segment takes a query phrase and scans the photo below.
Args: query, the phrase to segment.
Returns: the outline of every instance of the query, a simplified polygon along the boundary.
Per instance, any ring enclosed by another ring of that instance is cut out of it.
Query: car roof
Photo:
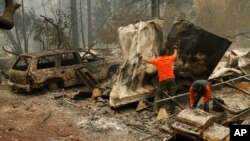
[[[59,54],[64,53],[79,52],[75,50],[49,50],[47,51],[36,52],[28,53],[24,53],[19,56],[26,57],[33,57],[31,58],[35,57],[38,57],[52,55],[58,54],[61,53]]]

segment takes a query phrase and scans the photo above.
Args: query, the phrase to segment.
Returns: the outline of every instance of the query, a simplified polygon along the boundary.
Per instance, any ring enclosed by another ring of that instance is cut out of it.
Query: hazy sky
[[[36,14],[40,15],[44,15],[44,10],[42,5],[44,1],[45,5],[45,9],[47,14],[50,15],[51,13],[51,8],[50,1],[51,1],[52,4],[54,8],[55,9],[59,8],[57,6],[59,5],[57,5],[59,0],[29,0],[24,0],[24,8],[27,10],[31,9],[33,7],[35,10]],[[15,1],[21,4],[21,0],[17,0]],[[62,1],[64,0],[60,0]]]

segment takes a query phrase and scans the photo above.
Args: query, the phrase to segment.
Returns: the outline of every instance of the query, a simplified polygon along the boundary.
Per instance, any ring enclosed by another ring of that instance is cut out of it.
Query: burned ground
[[[118,110],[111,109],[108,105],[107,101],[103,100],[94,100],[90,98],[79,100],[73,100],[66,98],[54,99],[54,93],[48,93],[46,92],[33,94],[31,95],[11,93],[7,87],[1,86],[1,102],[0,114],[1,112],[0,121],[0,140],[18,140],[22,141],[31,140],[89,140],[132,140],[143,140],[147,138],[153,138],[153,140],[161,140],[165,137],[169,137],[171,135],[165,133],[159,134],[158,132],[157,123],[153,123],[155,118],[150,111],[135,112],[134,105],[132,105],[128,108],[122,108]],[[164,125],[168,123],[163,121],[160,123]],[[151,128],[155,126],[155,129]]]
[[[116,109],[110,107],[107,99],[97,98],[98,99],[84,98],[71,99],[66,96],[59,98],[55,98],[56,95],[64,93],[66,95],[79,88],[73,88],[58,92],[49,92],[45,91],[32,94],[20,94],[10,92],[5,84],[0,86],[0,94],[0,139],[5,141],[14,140],[22,141],[31,140],[54,140],[58,141],[65,140],[70,141],[87,140],[91,141],[106,140],[112,141],[121,140],[127,141],[128,140],[143,140],[162,141],[164,138],[169,139],[174,132],[171,128],[170,124],[174,123],[175,116],[181,111],[177,108],[176,114],[172,115],[169,119],[165,120],[156,121],[156,115],[154,115],[150,108],[137,112],[135,109],[137,104],[132,104]],[[240,91],[227,87],[215,91],[215,95],[225,94],[229,93],[232,94],[239,95]],[[223,118],[222,122],[229,118],[235,116],[228,113]],[[222,115],[221,113],[215,112],[213,114]],[[214,105],[210,102],[211,107]]]

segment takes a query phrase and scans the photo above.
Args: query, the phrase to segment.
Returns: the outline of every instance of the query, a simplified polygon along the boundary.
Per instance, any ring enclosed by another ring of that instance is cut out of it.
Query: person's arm
[[[195,97],[193,89],[193,84],[190,88],[190,103],[191,107],[195,105],[194,104]]]
[[[156,65],[157,63],[157,59],[153,59],[149,60],[149,59],[142,58],[143,61],[147,63],[149,63],[153,65]]]
[[[206,92],[203,100],[203,104],[204,104],[209,101],[209,100],[211,97],[211,93],[212,93],[210,84],[207,84],[206,87]]]
[[[150,63],[150,60],[142,58],[143,61],[147,63]]]
[[[177,57],[178,51],[178,46],[176,44],[174,47],[174,52],[173,56]]]

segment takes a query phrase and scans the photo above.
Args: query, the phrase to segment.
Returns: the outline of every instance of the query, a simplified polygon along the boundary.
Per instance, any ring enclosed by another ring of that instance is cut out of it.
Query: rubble
[[[229,141],[229,128],[227,128],[221,125],[214,123],[214,124],[204,131],[202,137],[205,140],[211,141],[209,140],[216,141],[220,141],[224,140],[224,139]]]
[[[119,43],[120,43],[124,59],[124,63],[118,73],[118,77],[114,85],[110,94],[110,105],[113,107],[117,107],[151,97],[157,85],[156,70],[151,64],[143,64],[139,58],[139,54],[148,59],[157,57],[157,50],[162,46],[163,38],[162,40],[161,24],[157,20],[143,21],[123,27],[119,28],[118,32],[119,34]],[[165,47],[170,54],[173,50],[173,44],[179,44],[179,55],[175,64],[175,72],[178,91],[176,92],[186,91],[194,80],[201,79],[208,79],[224,54],[229,47],[231,43],[229,40],[223,38],[208,32],[187,21],[179,20],[173,26],[168,36]]]
[[[245,49],[241,50],[235,50],[227,51],[222,59],[216,67],[215,69],[209,78],[210,80],[215,79],[219,77],[223,77],[233,75],[239,75],[250,74],[250,50],[248,49]]]
[[[229,128],[228,128],[216,123],[216,121],[217,121],[215,116],[209,113],[204,112],[203,110],[195,109],[196,110],[191,109],[187,109],[182,111],[181,111],[177,118],[175,122],[172,126],[175,130],[176,132],[176,136],[177,140],[182,136],[183,136],[187,137],[184,139],[199,140],[201,139],[206,140],[216,140],[221,141],[225,139],[229,136]]]
[[[235,113],[246,110],[246,109],[250,107],[250,101],[249,96],[243,94],[238,92],[238,91],[235,92],[231,91],[227,93],[223,93],[219,92],[219,94],[214,93],[215,98],[221,99],[220,100],[221,102],[229,108],[227,109],[229,109]],[[231,88],[226,88],[229,89]]]

